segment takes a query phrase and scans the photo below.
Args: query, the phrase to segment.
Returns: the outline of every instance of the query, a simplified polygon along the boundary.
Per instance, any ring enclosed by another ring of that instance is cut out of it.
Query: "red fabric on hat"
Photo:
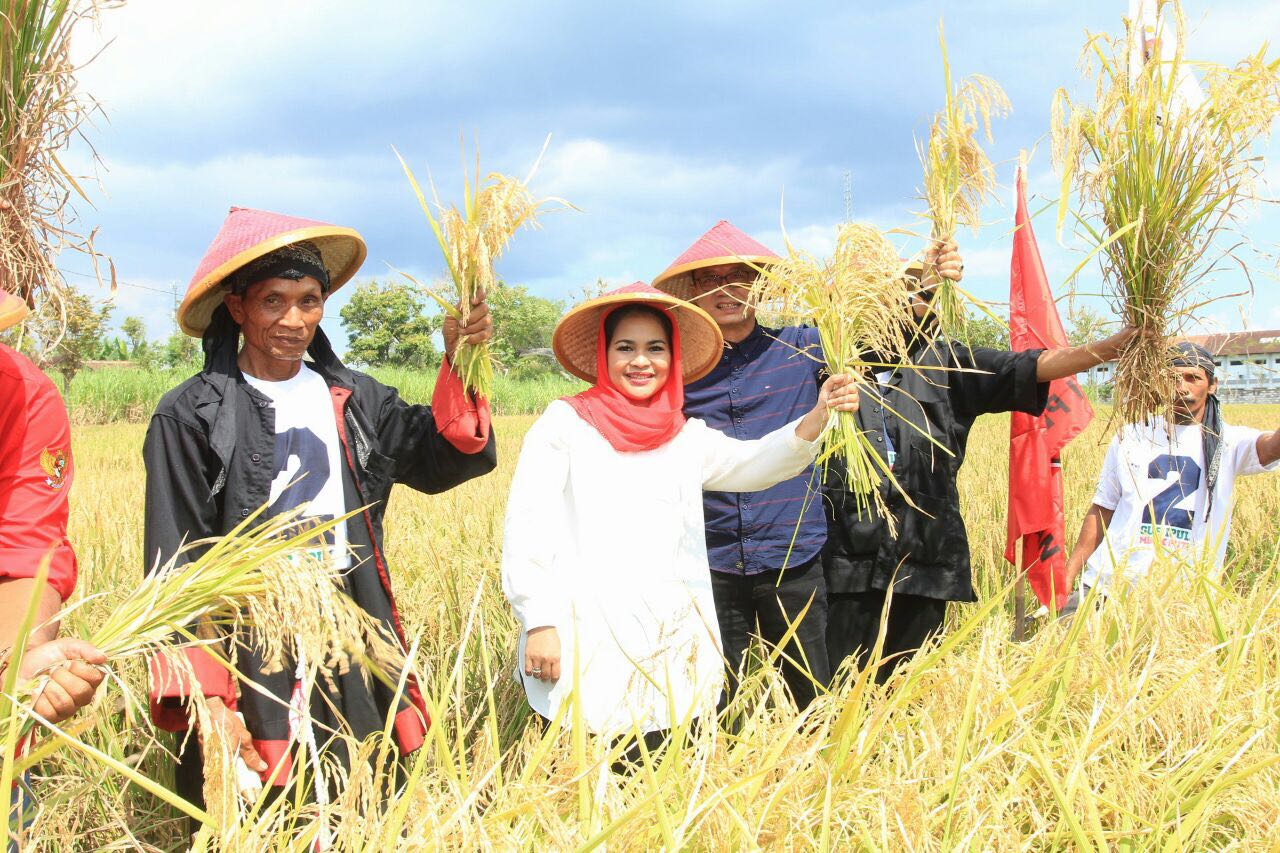
[[[668,269],[682,266],[689,263],[731,256],[751,257],[755,256],[778,257],[775,253],[737,228],[726,220],[721,220],[697,240],[670,265]]]
[[[679,327],[673,315],[660,306],[652,305],[655,309],[663,312],[670,320],[672,329],[671,366],[667,381],[658,392],[646,400],[636,400],[626,395],[613,384],[607,368],[605,321],[619,306],[601,314],[597,337],[597,381],[595,386],[576,395],[564,398],[585,421],[592,426],[619,452],[635,452],[651,450],[664,445],[679,433],[686,421],[682,410],[684,400]]]
[[[48,584],[65,600],[72,594],[77,578],[77,558],[67,536],[68,496],[75,475],[67,411],[54,383],[29,360],[9,347],[0,344],[0,578],[35,578],[42,562],[49,558]]]
[[[1009,497],[1006,560],[1016,564],[1016,543],[1022,540],[1022,564],[1034,593],[1043,605],[1062,608],[1070,591],[1066,588],[1061,464],[1058,457],[1062,448],[1088,425],[1094,415],[1090,404],[1074,378],[1051,381],[1046,412],[1039,417],[1017,412],[1012,413],[1010,438]],[[1017,350],[1066,346],[1068,341],[1047,281],[1027,209],[1024,176],[1019,169],[1017,184],[1016,226],[1011,264],[1010,349]]]
[[[188,292],[199,283],[212,271],[240,253],[277,235],[309,227],[327,227],[329,223],[243,207],[232,207],[218,233],[208,248],[188,286]]]

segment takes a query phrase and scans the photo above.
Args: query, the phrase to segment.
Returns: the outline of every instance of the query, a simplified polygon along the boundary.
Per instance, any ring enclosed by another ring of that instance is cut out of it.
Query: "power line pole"
[[[178,290],[178,283],[172,279],[170,285],[170,290],[172,298],[172,315],[173,329],[175,333],[181,333],[177,317],[177,313],[179,305]]]

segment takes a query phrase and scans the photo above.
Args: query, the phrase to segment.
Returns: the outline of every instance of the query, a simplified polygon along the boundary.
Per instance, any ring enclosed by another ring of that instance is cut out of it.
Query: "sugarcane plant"
[[[1254,146],[1268,137],[1280,107],[1280,61],[1267,61],[1264,47],[1230,67],[1196,61],[1203,74],[1203,90],[1196,83],[1183,52],[1185,23],[1177,0],[1152,0],[1157,22],[1169,11],[1174,23],[1149,34],[1140,19],[1127,19],[1123,38],[1100,33],[1088,36],[1081,65],[1094,86],[1093,104],[1081,103],[1059,88],[1052,101],[1053,158],[1061,173],[1058,231],[1071,213],[1081,235],[1098,253],[1108,294],[1124,322],[1140,331],[1121,356],[1116,370],[1117,414],[1127,422],[1146,421],[1159,414],[1170,423],[1177,382],[1170,363],[1169,336],[1177,331],[1196,301],[1200,284],[1227,260],[1249,272],[1237,250],[1243,239],[1236,227],[1240,204],[1251,200],[1261,165]],[[1081,211],[1069,211],[1072,192],[1080,199]]]
[[[400,273],[435,300],[448,315],[461,324],[476,297],[491,292],[498,282],[493,266],[506,250],[514,234],[522,227],[533,229],[539,227],[538,216],[550,205],[571,207],[561,199],[535,197],[528,186],[550,141],[548,137],[536,161],[524,179],[494,172],[481,177],[478,154],[474,170],[469,176],[463,168],[463,209],[441,203],[433,181],[428,182],[432,196],[429,202],[414,174],[397,151],[397,156],[442,252],[457,300],[457,304],[443,295],[423,286],[407,273]],[[453,358],[453,363],[469,392],[487,397],[491,394],[494,371],[489,342],[474,344],[463,340]]]
[[[927,144],[919,152],[924,169],[923,194],[928,210],[923,214],[930,222],[930,236],[935,243],[953,240],[959,226],[967,226],[977,232],[981,225],[981,208],[992,197],[997,185],[994,167],[978,140],[980,130],[991,143],[991,121],[993,116],[1002,117],[1010,111],[1010,103],[1002,88],[991,78],[976,74],[964,79],[958,87],[954,86],[943,29],[940,22],[939,35],[945,84],[945,107],[932,118]],[[955,335],[963,329],[967,318],[965,303],[969,302],[990,313],[978,300],[949,279],[939,277],[932,305],[942,331]],[[921,280],[930,280],[932,271],[925,269]]]
[[[790,322],[813,324],[820,337],[822,353],[799,353],[800,357],[822,358],[831,373],[847,373],[863,388],[874,382],[873,372],[907,362],[909,318],[911,314],[910,290],[905,286],[906,265],[886,236],[870,225],[849,222],[839,227],[834,253],[824,260],[795,247],[783,231],[787,254],[776,264],[755,267],[759,273],[750,296],[757,309]],[[855,412],[832,412],[818,461],[825,464],[837,456],[846,470],[847,486],[861,512],[874,511],[894,526],[880,487],[886,478],[897,486],[889,465],[876,451],[867,434],[858,425]]]
[[[29,301],[54,316],[63,317],[63,302],[69,287],[54,261],[60,251],[68,248],[88,253],[96,268],[100,256],[93,248],[92,235],[77,234],[74,211],[68,202],[73,196],[88,200],[78,182],[59,159],[97,105],[78,89],[70,53],[71,33],[79,21],[95,16],[104,4],[93,0],[0,0],[0,287]]]

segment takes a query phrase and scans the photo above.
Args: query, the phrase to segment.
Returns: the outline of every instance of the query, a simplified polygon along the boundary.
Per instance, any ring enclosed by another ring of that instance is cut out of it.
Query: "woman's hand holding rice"
[[[828,378],[821,387],[817,404],[797,425],[796,436],[808,442],[816,441],[828,419],[829,411],[857,412],[859,404],[859,392],[852,376],[848,374],[837,374]]]

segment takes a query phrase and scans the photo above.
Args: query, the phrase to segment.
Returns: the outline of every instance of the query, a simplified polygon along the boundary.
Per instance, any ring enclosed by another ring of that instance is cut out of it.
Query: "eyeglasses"
[[[731,284],[751,285],[757,277],[756,271],[748,269],[736,269],[723,273],[712,273],[702,270],[694,270],[691,277],[694,284],[699,287],[713,288]]]

